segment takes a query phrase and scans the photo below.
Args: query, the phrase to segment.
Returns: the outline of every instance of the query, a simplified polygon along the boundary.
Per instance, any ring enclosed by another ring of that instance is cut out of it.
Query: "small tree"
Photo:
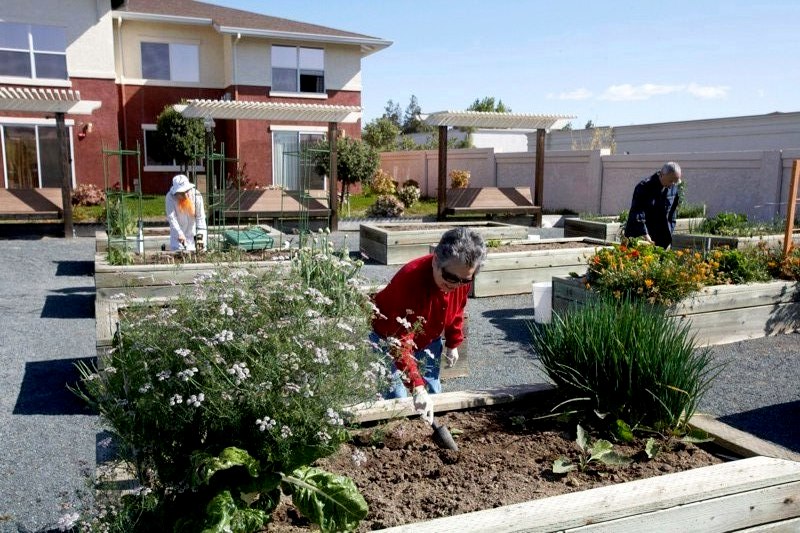
[[[432,127],[424,123],[421,117],[422,111],[415,95],[411,95],[409,104],[404,113],[402,129],[402,132],[406,134],[411,133],[422,133],[432,131]]]
[[[189,165],[193,160],[194,155],[203,147],[205,140],[205,131],[202,119],[187,118],[174,109],[173,105],[166,105],[157,118],[157,135],[163,147],[164,154],[173,159],[180,165],[183,173],[187,173]]]
[[[402,115],[399,104],[394,102],[390,98],[387,103],[384,109],[384,113],[381,118],[385,118],[392,122],[398,129],[401,129],[402,125],[401,123]]]
[[[466,109],[470,111],[489,112],[503,112],[510,113],[511,109],[503,104],[502,100],[499,98],[495,104],[495,97],[485,97],[482,99],[477,99]]]
[[[400,128],[394,124],[392,120],[385,116],[374,120],[366,125],[362,133],[362,139],[368,144],[379,151],[391,151],[395,149],[397,137],[400,132]]]
[[[360,139],[347,137],[337,140],[337,179],[342,182],[340,201],[344,201],[345,193],[349,194],[350,184],[362,182],[367,183],[379,168],[379,156],[377,151],[371,146]],[[316,173],[330,176],[330,162],[329,157],[330,143],[326,140],[321,142],[315,147],[321,151],[313,152]]]

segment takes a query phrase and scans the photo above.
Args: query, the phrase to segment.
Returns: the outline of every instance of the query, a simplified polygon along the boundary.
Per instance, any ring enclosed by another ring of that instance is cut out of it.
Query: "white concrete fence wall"
[[[616,214],[629,207],[632,189],[639,180],[650,175],[666,161],[673,160],[680,163],[686,183],[688,200],[692,204],[705,203],[709,216],[724,211],[743,213],[752,219],[769,220],[785,214],[793,159],[800,159],[800,149],[785,150],[693,153],[623,154],[609,155],[606,150],[546,151],[544,168],[544,209],[551,211],[567,209],[581,213]],[[455,169],[469,170],[471,174],[470,186],[525,187],[534,184],[535,152],[496,153],[491,149],[448,150],[448,171]],[[408,179],[419,181],[424,196],[436,197],[438,178],[438,153],[434,150],[427,151],[387,152],[381,154],[381,168],[401,184]]]

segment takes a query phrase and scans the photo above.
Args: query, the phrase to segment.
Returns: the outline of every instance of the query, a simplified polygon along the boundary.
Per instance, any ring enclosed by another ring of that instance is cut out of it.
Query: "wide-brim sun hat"
[[[170,194],[182,193],[190,190],[196,186],[188,180],[190,179],[185,175],[180,174],[173,177],[172,184],[170,190]]]

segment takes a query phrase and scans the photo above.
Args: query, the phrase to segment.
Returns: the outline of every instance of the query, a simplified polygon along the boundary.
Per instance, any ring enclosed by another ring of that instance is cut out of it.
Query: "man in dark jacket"
[[[663,248],[669,248],[672,242],[672,235],[676,221],[676,213],[680,200],[678,192],[678,185],[681,181],[681,169],[677,162],[666,162],[661,169],[648,178],[641,181],[635,187],[625,230],[626,237],[640,237]]]

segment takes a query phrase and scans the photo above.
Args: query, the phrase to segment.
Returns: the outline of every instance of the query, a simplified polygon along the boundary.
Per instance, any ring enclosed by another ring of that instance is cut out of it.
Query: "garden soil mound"
[[[509,407],[444,413],[436,419],[451,430],[459,448],[458,452],[438,448],[432,439],[432,428],[418,418],[390,421],[374,427],[356,430],[351,443],[345,444],[338,453],[319,462],[318,467],[352,478],[368,503],[370,512],[357,531],[369,531],[507,505],[720,463],[721,459],[697,446],[674,439],[660,439],[663,449],[651,460],[644,452],[646,438],[628,444],[614,443],[614,451],[633,457],[634,462],[625,466],[608,466],[592,462],[584,472],[573,471],[565,475],[555,475],[552,470],[553,461],[564,455],[576,464],[580,455],[576,441],[576,422],[558,423],[552,419],[534,420],[541,412],[517,405]],[[281,502],[267,531],[284,533],[310,531],[309,524],[288,501]],[[590,430],[590,444],[600,435]]]

